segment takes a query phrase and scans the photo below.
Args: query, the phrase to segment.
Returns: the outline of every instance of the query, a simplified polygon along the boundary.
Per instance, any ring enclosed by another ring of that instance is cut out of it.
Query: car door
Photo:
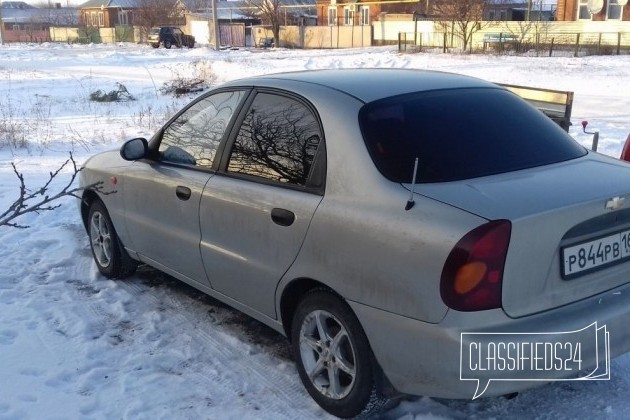
[[[223,155],[221,171],[210,180],[203,191],[200,208],[201,230],[201,252],[205,268],[213,289],[271,317],[275,317],[274,297],[277,284],[295,259],[306,235],[312,216],[322,199],[325,174],[325,148],[320,122],[314,109],[305,101],[288,93],[259,90],[241,115],[232,139]]]
[[[173,275],[193,280],[207,285],[207,280],[199,252],[200,233],[199,224],[199,206],[202,190],[214,173],[213,167],[218,147],[229,126],[240,103],[248,92],[242,90],[227,90],[209,95],[193,103],[166,125],[161,134],[150,145],[152,157],[135,162],[125,173],[124,198],[126,217],[126,227],[132,241],[133,248],[143,260]]]
[[[183,37],[183,32],[178,28],[173,28],[172,31],[173,39],[175,44],[179,47],[180,47],[184,44],[182,43]]]

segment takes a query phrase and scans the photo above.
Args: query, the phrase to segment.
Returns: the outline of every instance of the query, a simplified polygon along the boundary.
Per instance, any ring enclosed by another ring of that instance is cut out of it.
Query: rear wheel
[[[154,48],[158,48],[159,47],[159,43],[153,43],[150,45]]]
[[[135,271],[137,264],[128,254],[120,242],[113,225],[110,217],[102,201],[96,200],[90,206],[88,218],[88,232],[92,253],[97,266],[100,272],[105,276],[109,278],[124,278],[130,276]]]
[[[372,354],[365,334],[356,317],[344,301],[332,293],[322,290],[317,290],[307,294],[297,308],[292,325],[292,333],[293,349],[300,377],[305,387],[311,396],[320,406],[333,415],[344,418],[377,413],[387,401],[377,390]]]
[[[166,49],[170,49],[172,46],[172,42],[169,40],[165,40],[164,42],[164,46]]]

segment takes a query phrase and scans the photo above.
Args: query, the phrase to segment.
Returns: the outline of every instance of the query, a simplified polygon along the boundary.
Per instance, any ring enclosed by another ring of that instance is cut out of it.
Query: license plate
[[[590,241],[564,248],[562,251],[563,259],[563,277],[566,279],[575,277],[612,265],[619,263],[630,258],[630,230],[627,230]]]

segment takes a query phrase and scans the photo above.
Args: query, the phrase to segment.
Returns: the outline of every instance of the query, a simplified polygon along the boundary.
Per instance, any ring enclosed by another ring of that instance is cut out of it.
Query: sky
[[[49,0],[51,1],[43,0],[18,0],[36,7],[54,7],[58,2],[63,7],[78,6],[86,1],[80,0]]]
[[[143,268],[129,279],[114,282],[98,275],[74,198],[66,198],[57,210],[26,215],[19,222],[32,226],[26,230],[0,228],[0,419],[97,419],[290,419],[329,418],[310,398],[301,385],[285,339],[252,319],[155,270]],[[31,188],[40,185],[72,154],[79,164],[97,152],[119,148],[123,141],[136,136],[150,137],[167,118],[193,98],[162,95],[160,87],[178,78],[201,77],[217,85],[241,77],[286,71],[340,68],[408,68],[437,70],[465,74],[496,82],[575,91],[571,135],[584,146],[590,146],[591,136],[580,131],[582,119],[601,133],[599,151],[617,157],[630,130],[630,90],[624,89],[630,77],[630,56],[566,57],[451,55],[432,53],[399,54],[394,47],[341,50],[256,50],[216,51],[206,48],[164,50],[136,44],[94,45],[41,44],[13,44],[0,47],[0,208],[6,208],[14,201],[19,185],[11,164],[15,164]],[[424,397],[407,398],[384,413],[385,419],[457,419],[498,417],[551,418],[630,418],[630,354],[613,360],[611,381],[558,382],[524,392],[512,399],[447,400]],[[89,102],[90,92],[115,90],[122,83],[136,100],[116,103]],[[65,168],[52,186],[59,189],[70,179],[71,171]]]

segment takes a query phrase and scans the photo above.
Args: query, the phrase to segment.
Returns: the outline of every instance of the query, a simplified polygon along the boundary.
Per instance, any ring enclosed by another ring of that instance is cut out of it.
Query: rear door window
[[[586,151],[556,124],[539,111],[510,92],[500,89],[472,88],[425,92],[384,99],[365,105],[360,112],[359,119],[364,139],[375,165],[384,176],[395,182],[411,183],[415,158],[419,160],[417,182],[445,182],[478,177],[524,169],[573,159],[585,155]]]
[[[318,183],[310,179],[314,163],[322,138],[319,122],[313,111],[300,100],[284,95],[258,92],[242,123],[232,147],[227,167],[227,172],[258,178],[268,182],[303,187]]]

